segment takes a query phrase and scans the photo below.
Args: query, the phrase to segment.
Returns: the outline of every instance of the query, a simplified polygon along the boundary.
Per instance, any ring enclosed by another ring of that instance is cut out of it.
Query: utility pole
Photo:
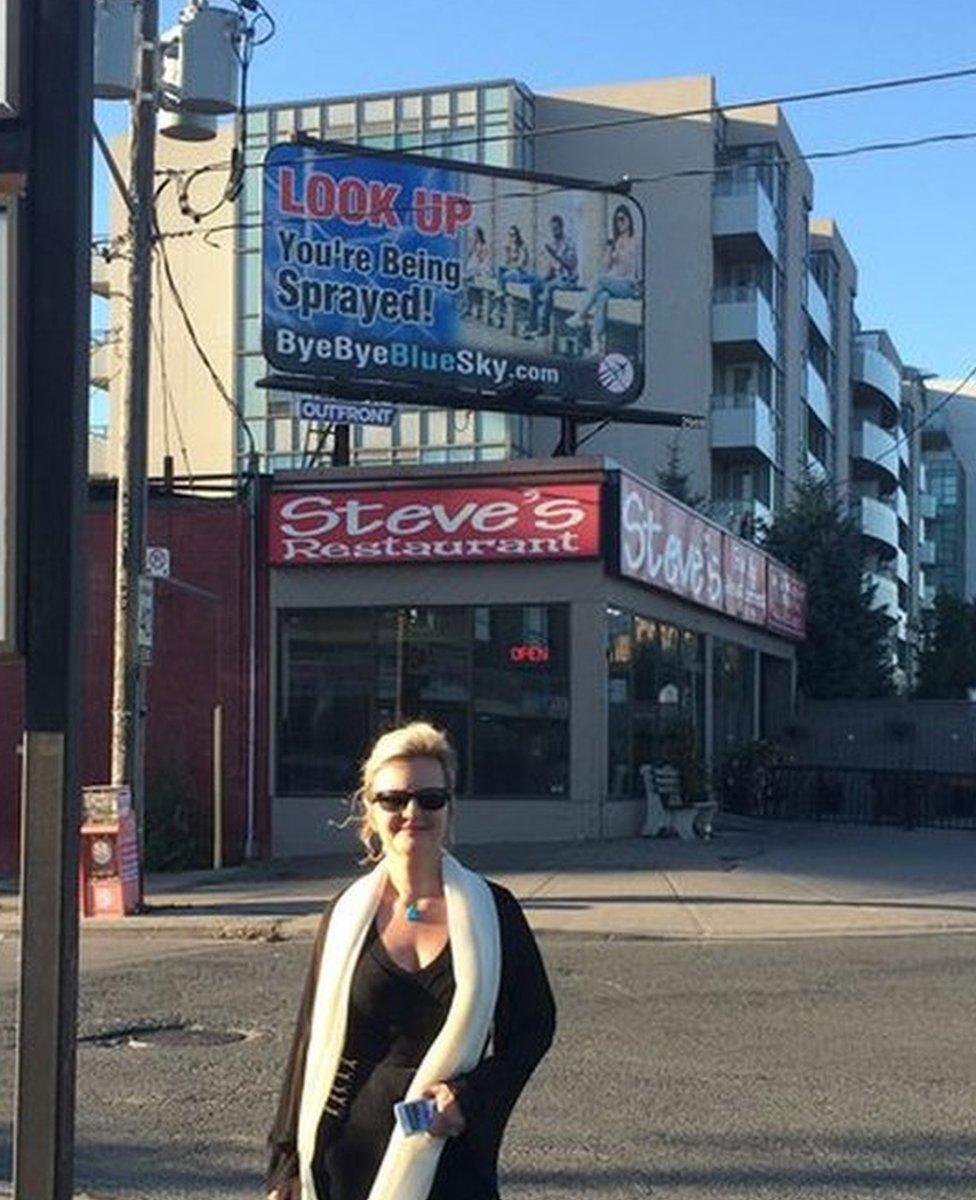
[[[121,457],[117,487],[111,763],[112,785],[130,785],[142,849],[145,831],[144,752],[145,677],[138,642],[140,577],[144,569],[147,503],[147,430],[151,296],[151,264],[154,223],[154,188],[157,80],[158,0],[141,0],[137,90],[132,105],[130,176],[132,204],[129,219],[131,258],[129,285],[128,373],[119,424]]]
[[[16,1200],[71,1200],[73,1184],[78,953],[78,873],[80,812],[79,748],[82,719],[83,520],[86,483],[90,277],[93,4],[71,0],[34,0],[21,6],[23,105],[17,118],[26,146],[21,265],[17,302],[23,360],[17,383],[18,409],[24,426],[23,631],[26,712],[22,795],[21,880],[22,903],[13,1176]]]

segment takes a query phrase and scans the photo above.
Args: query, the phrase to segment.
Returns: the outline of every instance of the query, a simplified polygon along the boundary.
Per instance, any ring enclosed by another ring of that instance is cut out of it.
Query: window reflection
[[[693,632],[611,607],[607,612],[608,708],[608,790],[610,796],[620,798],[641,795],[640,765],[671,762],[689,773],[693,762],[700,762],[703,748],[704,696],[703,638]]]
[[[404,720],[423,717],[447,729],[459,754],[459,793],[479,797],[560,796],[569,794],[569,609],[563,605],[503,605],[292,611],[281,614],[277,786],[278,794],[348,793],[355,786],[356,766],[375,732]]]

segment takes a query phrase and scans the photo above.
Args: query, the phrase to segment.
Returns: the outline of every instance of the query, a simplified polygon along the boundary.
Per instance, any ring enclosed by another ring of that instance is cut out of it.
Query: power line
[[[452,148],[513,141],[524,138],[535,139],[565,134],[593,131],[736,112],[756,108],[828,99],[951,81],[976,76],[976,65],[962,68],[783,94],[732,103],[709,105],[663,113],[642,113],[613,118],[528,130],[506,131],[450,141],[446,144]],[[208,164],[214,169],[224,169],[225,163]]]
[[[679,179],[711,177],[733,173],[738,169],[780,165],[789,166],[797,163],[859,156],[865,154],[914,149],[937,144],[958,143],[976,140],[976,130],[946,132],[907,139],[867,143],[835,149],[829,149],[762,160],[747,160],[737,163],[711,167],[689,168],[652,175],[627,177],[626,183],[652,185]],[[263,228],[273,222],[269,220],[230,222],[218,225],[160,232],[159,238],[171,240],[196,236],[212,236],[219,233]],[[496,203],[501,200],[537,197],[566,190],[563,186],[550,186],[515,192],[503,193],[471,203]],[[415,211],[413,205],[392,206],[399,215],[406,215]],[[251,164],[250,168],[264,164]]]
[[[169,415],[171,414],[181,456],[186,474],[192,482],[193,474],[187,447],[169,377],[167,365],[167,353],[165,327],[165,309],[161,302],[162,286],[162,271],[160,257],[156,257],[157,286],[160,298],[158,330],[156,324],[150,320],[150,327],[159,358],[163,395],[164,453],[170,455]]]

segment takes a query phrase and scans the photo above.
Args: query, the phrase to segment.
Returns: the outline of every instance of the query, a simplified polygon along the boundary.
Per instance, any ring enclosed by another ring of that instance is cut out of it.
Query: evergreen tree
[[[926,616],[923,625],[918,665],[917,697],[927,699],[967,699],[968,689],[976,687],[976,602],[966,601],[946,591],[940,591],[936,597],[934,610]]]
[[[693,509],[700,509],[704,501],[704,495],[691,492],[689,483],[690,475],[683,468],[677,433],[670,442],[666,464],[657,471],[657,481],[660,488],[675,499]]]
[[[860,531],[852,518],[844,513],[832,496],[829,483],[807,477],[797,486],[791,504],[775,518],[766,535],[763,548],[796,571],[806,581],[808,595],[807,640],[798,647],[798,683],[807,698],[849,698],[887,695],[893,693],[893,661],[888,619],[882,611],[872,607],[876,588],[865,580]]]

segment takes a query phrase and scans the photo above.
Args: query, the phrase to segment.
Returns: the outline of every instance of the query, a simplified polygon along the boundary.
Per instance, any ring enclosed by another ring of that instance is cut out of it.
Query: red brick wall
[[[210,500],[153,494],[150,504],[147,543],[170,548],[173,579],[155,584],[155,652],[148,673],[146,776],[149,796],[175,791],[187,808],[193,832],[209,845],[212,810],[212,714],[215,703],[223,705],[224,791],[224,862],[240,861],[244,847],[246,806],[248,526],[246,507],[236,500]],[[108,777],[111,692],[114,508],[110,499],[94,499],[88,517],[88,595],[82,771],[84,783],[104,782]],[[19,773],[18,747],[23,721],[23,668],[18,664],[0,665],[0,871],[12,871],[17,861]],[[265,762],[265,654],[259,638],[259,680],[258,765]],[[267,824],[265,770],[257,774],[256,812],[259,850]],[[258,581],[258,600],[264,605],[267,585],[263,568]],[[259,618],[258,631],[267,627]]]

